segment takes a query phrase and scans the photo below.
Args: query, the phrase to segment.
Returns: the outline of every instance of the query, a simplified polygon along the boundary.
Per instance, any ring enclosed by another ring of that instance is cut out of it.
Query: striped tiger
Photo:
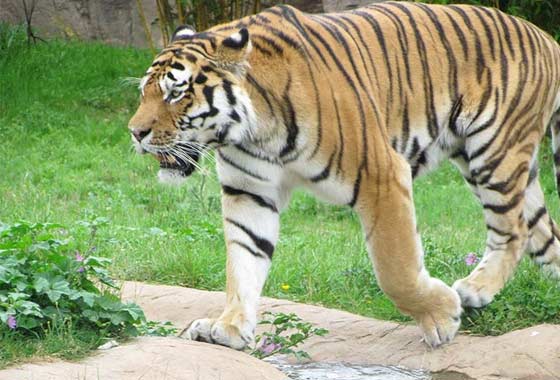
[[[293,188],[301,187],[332,204],[351,206],[359,216],[379,285],[400,311],[415,318],[428,345],[435,347],[450,341],[459,329],[462,307],[481,307],[487,305],[511,277],[524,251],[538,264],[560,274],[560,231],[548,213],[539,181],[537,151],[549,125],[552,131],[556,172],[560,186],[560,47],[550,36],[527,22],[494,9],[463,5],[427,5],[419,3],[385,2],[341,13],[309,15],[289,6],[277,6],[251,16],[198,33],[188,27],[179,27],[170,44],[157,56],[141,82],[141,104],[128,125],[138,152],[153,154],[160,162],[159,178],[164,181],[179,181],[194,172],[200,155],[214,149],[222,192],[222,208],[227,257],[226,307],[218,319],[196,319],[181,336],[240,349],[253,342],[258,302],[279,236],[279,212],[287,206]],[[471,274],[450,287],[429,275],[423,264],[423,252],[416,225],[411,180],[435,167],[446,158],[455,164],[482,205],[487,229],[486,253]]]

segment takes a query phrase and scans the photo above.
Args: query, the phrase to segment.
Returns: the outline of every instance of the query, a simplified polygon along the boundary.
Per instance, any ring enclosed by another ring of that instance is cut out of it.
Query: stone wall
[[[90,40],[101,40],[108,43],[141,47],[148,46],[145,32],[139,16],[136,0],[36,0],[36,7],[33,16],[32,24],[38,31],[38,35],[43,37],[60,36]],[[289,0],[284,2],[304,11],[313,13],[343,10],[370,3],[375,0]],[[23,0],[0,0],[0,21],[16,24],[25,22],[25,18],[23,7]],[[147,20],[150,24],[152,35],[157,47],[161,47],[161,35],[157,21],[156,0],[141,0]],[[267,0],[262,3],[266,5],[273,5],[281,1]],[[33,0],[27,0],[28,5]]]
[[[136,0],[38,0],[31,24],[38,30],[38,36],[64,36],[70,38],[78,38],[88,40],[100,40],[110,43],[143,47],[147,46],[146,34],[140,21]],[[24,23],[25,18],[22,0],[0,0],[0,20],[12,23]],[[157,13],[155,0],[142,0],[147,19],[151,21],[155,20]],[[151,30],[155,41],[161,41],[161,35],[157,23],[152,23]],[[33,1],[27,0],[28,5]]]

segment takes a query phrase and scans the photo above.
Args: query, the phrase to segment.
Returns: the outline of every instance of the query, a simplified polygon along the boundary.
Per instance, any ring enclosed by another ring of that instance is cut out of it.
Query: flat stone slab
[[[358,366],[378,365],[403,367],[431,371],[435,380],[549,380],[560,379],[560,325],[540,325],[495,337],[479,337],[460,335],[450,344],[436,350],[431,350],[421,342],[421,331],[415,326],[376,320],[341,311],[263,297],[260,311],[292,312],[304,319],[329,330],[327,336],[311,338],[302,348],[311,355],[312,361],[323,363],[345,363]],[[188,341],[173,337],[162,338],[144,337],[111,349],[97,352],[87,359],[76,362],[53,361],[27,364],[0,371],[0,380],[136,380],[140,379],[159,380],[286,380],[286,376],[269,364],[242,353],[220,346]],[[149,320],[171,321],[180,330],[196,318],[216,317],[222,312],[226,294],[179,287],[126,282],[122,290],[122,299],[135,301],[144,309]]]
[[[440,378],[451,379],[451,373],[455,373],[458,379],[470,378],[483,380],[512,379],[535,380],[547,380],[560,379],[560,325],[540,325],[495,337],[480,337],[460,335],[451,343],[439,349],[431,350],[421,342],[421,332],[416,326],[376,320],[341,311],[287,301],[262,298],[260,311],[292,312],[304,319],[329,330],[327,336],[311,338],[303,347],[311,356],[313,362],[341,362],[363,365],[391,365],[447,373]],[[126,282],[122,291],[123,298],[137,302],[145,311],[148,319],[170,321],[180,329],[187,326],[194,319],[219,316],[225,303],[225,293],[213,292],[172,286],[152,285],[134,282]]]
[[[130,343],[102,351],[87,359],[77,362],[68,362],[60,361],[44,363],[26,364],[18,367],[0,371],[0,380],[165,380],[285,380],[286,376],[269,364],[243,353],[219,346],[189,341],[178,338],[142,337]]]

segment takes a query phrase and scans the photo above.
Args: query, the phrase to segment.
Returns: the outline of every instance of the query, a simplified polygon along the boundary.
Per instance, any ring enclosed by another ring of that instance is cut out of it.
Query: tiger
[[[140,81],[141,101],[128,126],[137,152],[151,154],[160,161],[158,175],[162,182],[182,182],[198,167],[200,157],[213,151],[220,187],[226,253],[226,305],[220,317],[194,320],[180,335],[185,338],[242,349],[254,342],[258,303],[279,237],[280,212],[288,206],[293,189],[302,188],[329,204],[349,206],[358,215],[379,286],[401,312],[413,318],[431,349],[451,341],[459,329],[464,308],[480,308],[490,303],[511,277],[524,253],[553,274],[560,274],[560,231],[547,210],[539,181],[538,150],[548,127],[551,131],[557,184],[560,190],[560,46],[547,34],[530,23],[492,8],[466,5],[431,5],[415,2],[383,2],[339,13],[307,14],[285,4],[252,15],[199,32],[188,26],[179,27]],[[423,249],[416,225],[412,181],[447,159],[456,166],[482,206],[487,232],[485,252],[471,274],[450,286],[430,276],[423,262]]]

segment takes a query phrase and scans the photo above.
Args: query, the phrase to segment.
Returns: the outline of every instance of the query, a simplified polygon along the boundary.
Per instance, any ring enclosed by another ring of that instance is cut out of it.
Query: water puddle
[[[290,364],[278,358],[270,358],[266,360],[284,373],[292,380],[430,380],[432,378],[428,372],[420,370],[413,370],[392,366],[371,366],[355,365],[340,363],[320,363],[298,364]]]

